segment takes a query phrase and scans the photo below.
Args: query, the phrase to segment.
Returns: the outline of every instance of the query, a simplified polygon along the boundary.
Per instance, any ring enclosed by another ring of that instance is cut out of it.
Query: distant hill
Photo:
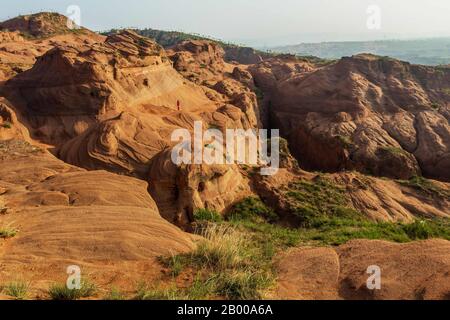
[[[227,42],[209,37],[196,34],[187,33],[176,31],[166,31],[147,28],[148,29],[134,29],[132,30],[143,36],[153,39],[163,47],[168,48],[187,40],[205,40],[215,42],[222,46],[225,51],[225,60],[230,61],[236,61],[243,64],[252,64],[257,63],[266,58],[273,56],[271,53]],[[107,35],[119,31],[114,29],[103,34]]]
[[[79,28],[69,29],[67,25],[68,19],[66,16],[53,12],[43,12],[35,14],[19,16],[0,23],[0,31],[16,31],[21,33],[21,35],[27,38],[44,38],[60,34],[75,33],[93,33],[90,31],[81,27]]]
[[[152,39],[165,48],[170,48],[184,41],[191,40],[201,40],[210,41],[219,44],[224,49],[225,53],[224,59],[229,62],[234,61],[243,64],[255,64],[270,58],[283,55],[270,50],[260,50],[250,47],[244,46],[197,34],[187,33],[176,31],[166,31],[147,28],[145,29],[134,29],[132,30],[141,35]],[[299,59],[320,65],[331,63],[333,59],[324,59],[311,55],[294,55]],[[108,35],[121,31],[118,29],[113,29],[101,34]]]
[[[370,53],[382,56],[387,56],[410,62],[415,64],[434,65],[441,65],[450,64],[450,38],[434,38],[432,39],[410,40],[390,40],[359,42],[335,42],[313,43],[305,43],[297,45],[285,46],[271,48],[272,51],[283,53],[288,53],[305,56],[311,55],[327,59],[337,59],[346,56],[350,56],[362,53]]]

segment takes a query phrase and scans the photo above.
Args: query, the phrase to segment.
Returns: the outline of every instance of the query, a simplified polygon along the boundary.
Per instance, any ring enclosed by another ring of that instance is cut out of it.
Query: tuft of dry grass
[[[96,285],[92,283],[87,280],[81,282],[81,289],[69,289],[65,283],[59,284],[54,284],[49,288],[48,293],[52,300],[74,300],[91,297],[95,295],[97,291]]]
[[[251,237],[228,224],[219,224],[210,223],[197,233],[205,237],[197,246],[196,250],[189,254],[173,256],[162,261],[173,270],[177,270],[175,276],[187,267],[195,268],[198,273],[196,279],[190,287],[182,290],[176,288],[152,290],[144,290],[146,298],[161,298],[170,299],[187,297],[191,299],[203,299],[213,297],[223,297],[229,299],[262,299],[266,290],[273,285],[275,277],[261,250]],[[143,297],[142,292],[137,296]]]
[[[29,283],[22,281],[15,281],[9,283],[5,286],[4,286],[3,290],[6,295],[13,297],[18,300],[23,300],[27,298],[28,292],[30,285]]]
[[[0,226],[0,238],[11,238],[17,235],[18,231],[19,230],[11,225],[14,223],[10,223],[2,226]]]
[[[198,265],[212,268],[217,271],[221,271],[229,269],[235,269],[245,266],[247,258],[249,258],[248,245],[248,240],[245,235],[234,228],[226,225],[211,224],[199,233],[207,240],[205,240],[199,243],[196,250],[191,255],[191,260]]]

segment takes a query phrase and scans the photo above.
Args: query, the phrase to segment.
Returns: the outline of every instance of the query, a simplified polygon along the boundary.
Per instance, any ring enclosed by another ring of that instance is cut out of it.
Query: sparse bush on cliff
[[[397,181],[401,184],[405,186],[410,187],[419,191],[420,192],[428,195],[441,197],[450,200],[450,190],[442,188],[432,181],[420,176],[415,176],[408,180],[403,180]]]
[[[11,238],[17,235],[18,231],[17,228],[13,227],[11,224],[7,224],[7,225],[0,226],[0,238]]]

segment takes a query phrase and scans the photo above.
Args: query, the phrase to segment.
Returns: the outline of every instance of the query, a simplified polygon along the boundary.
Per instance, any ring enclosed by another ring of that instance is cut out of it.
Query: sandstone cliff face
[[[138,171],[138,175],[143,173],[145,163],[170,144],[170,134],[176,127],[191,128],[195,119],[223,127],[252,128],[258,124],[255,113],[256,99],[253,93],[234,80],[228,79],[229,83],[217,89],[225,94],[211,101],[209,93],[213,90],[195,84],[183,78],[171,65],[163,49],[151,41],[128,31],[109,36],[104,42],[92,45],[58,46],[40,57],[32,69],[17,76],[8,82],[5,91],[28,115],[33,126],[32,133],[44,141],[59,146],[59,156],[71,163],[89,168],[106,168],[124,172]],[[223,51],[205,44],[196,46],[185,44],[186,48],[192,51],[200,61],[207,63],[214,70],[221,70]],[[226,106],[230,100],[238,106]],[[177,101],[181,102],[181,109],[177,110]],[[156,129],[155,122],[161,126]]]
[[[0,140],[21,139],[28,141],[30,141],[30,139],[28,131],[24,124],[19,120],[16,113],[10,103],[4,98],[0,97]]]
[[[226,47],[225,54],[225,60],[230,62],[235,61],[241,64],[247,65],[256,64],[262,62],[269,55],[264,55],[258,52],[252,48],[247,47],[231,46]]]
[[[6,84],[5,92],[28,117],[32,127],[32,135],[47,143],[57,145],[60,150],[60,156],[71,163],[89,168],[106,168],[127,173],[136,170],[167,145],[171,131],[178,126],[187,127],[195,118],[197,107],[203,112],[218,107],[207,98],[202,89],[187,81],[173,69],[162,48],[154,43],[131,32],[123,32],[106,38],[105,42],[92,45],[60,46],[51,50],[40,58],[32,69],[17,76]],[[177,100],[183,101],[183,116],[176,108]],[[160,124],[160,128],[155,126],[155,121]],[[129,153],[130,147],[135,149]]]
[[[133,104],[133,100],[140,98],[144,91],[149,91],[145,76],[153,66],[168,65],[161,48],[150,41],[140,38],[130,33],[122,33],[124,34],[108,37],[104,43],[92,46],[70,46],[64,47],[58,46],[39,58],[32,69],[19,75],[7,83],[7,88],[25,98],[28,109],[35,114],[39,115],[72,116],[95,116],[120,110],[124,103]],[[133,74],[133,68],[142,68]]]
[[[158,178],[148,174],[150,163],[155,156],[174,145],[170,138],[173,131],[179,128],[193,129],[194,121],[204,121],[205,130],[210,126],[221,128],[252,128],[258,124],[255,114],[256,99],[250,89],[230,77],[237,77],[251,85],[251,75],[244,70],[238,70],[223,61],[223,49],[208,43],[183,43],[182,53],[190,56],[199,67],[193,71],[203,69],[200,64],[207,64],[207,76],[212,82],[211,87],[218,84],[216,90],[186,79],[175,70],[161,47],[149,40],[129,31],[124,31],[94,43],[59,44],[39,58],[33,68],[18,75],[7,83],[4,90],[24,116],[34,138],[55,146],[55,154],[66,162],[92,170],[101,169],[149,180],[152,187],[157,185],[154,195],[164,195],[167,190]],[[162,215],[170,221],[184,227],[193,221],[193,210],[205,207],[223,211],[249,192],[248,182],[241,176],[237,167],[233,167],[231,171],[224,167],[199,167],[193,166],[188,169],[173,168],[174,172],[184,177],[184,182],[174,182],[169,171],[166,178],[184,192],[179,199],[169,199],[174,202],[165,208],[164,200],[157,196]],[[206,176],[214,182],[205,192],[195,191]],[[229,83],[221,85],[217,83],[225,79]],[[223,69],[231,71],[229,77]],[[228,104],[231,100],[238,105]],[[178,110],[177,101],[182,104]],[[152,163],[158,163],[157,157]]]
[[[58,46],[64,46],[69,45],[76,46],[81,44],[90,45],[95,43],[104,41],[104,37],[86,29],[76,29],[72,30],[67,27],[67,18],[61,15],[50,13],[42,13],[28,16],[22,16],[0,23],[0,83],[9,79],[20,73],[29,69],[33,66],[37,58],[45,53],[49,50]]]
[[[252,194],[250,183],[249,179],[242,174],[237,165],[175,165],[171,159],[171,155],[172,149],[168,149],[153,158],[149,171],[148,179],[149,183],[149,191],[152,196],[157,202],[160,209],[166,219],[183,228],[189,228],[190,224],[195,222],[194,215],[195,211],[199,209],[205,209],[214,210],[220,213],[225,213],[232,205],[248,196]]]
[[[182,74],[186,78],[206,88],[206,93],[210,99],[219,103],[233,105],[239,108],[244,114],[246,118],[242,125],[245,129],[252,128],[261,127],[259,108],[257,98],[254,92],[254,88],[252,76],[245,70],[246,66],[238,66],[225,62],[224,58],[225,52],[220,46],[213,42],[196,40],[198,41],[185,41],[171,48],[170,56],[174,64],[174,68]]]
[[[449,158],[450,128],[448,123],[450,99],[447,87],[450,79],[450,69],[416,66],[395,60],[367,55],[361,55],[350,58],[345,58],[328,66],[320,67],[276,60],[272,62],[265,62],[250,69],[257,83],[269,95],[266,102],[270,107],[272,126],[280,128],[291,143],[294,154],[304,168],[334,171],[350,169],[396,178],[407,178],[421,174],[438,179],[449,180]]]
[[[42,282],[48,288],[48,281],[58,280],[64,277],[67,266],[75,263],[82,267],[83,272],[93,272],[98,280],[117,282],[128,271],[128,278],[131,285],[133,277],[137,281],[144,275],[142,262],[147,260],[147,268],[152,268],[157,275],[156,258],[162,255],[169,255],[176,252],[186,252],[194,248],[193,238],[169,223],[160,216],[157,206],[146,190],[147,184],[139,180],[102,171],[87,171],[66,164],[41,149],[21,140],[0,141],[0,204],[7,210],[0,215],[0,226],[10,225],[20,231],[14,238],[0,241],[0,258],[2,265],[0,275],[1,279],[11,279],[23,274],[30,280],[36,275],[37,286]],[[111,279],[111,273],[117,275],[116,279]]]

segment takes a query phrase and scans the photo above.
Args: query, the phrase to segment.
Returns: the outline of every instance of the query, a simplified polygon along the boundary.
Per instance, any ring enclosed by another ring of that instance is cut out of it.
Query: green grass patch
[[[330,245],[335,246],[343,244],[351,240],[360,239],[383,240],[401,243],[434,238],[438,238],[450,240],[450,219],[442,219],[418,220],[410,224],[402,223],[376,222],[363,219],[353,219],[335,217],[331,218],[318,218],[310,221],[310,226],[296,229],[292,228],[287,228],[265,222],[256,223],[251,221],[239,221],[239,227],[244,231],[251,233],[254,240],[258,242],[264,253],[263,257],[269,261],[276,253],[284,250],[290,247],[295,247],[299,245]]]
[[[81,289],[69,289],[66,284],[54,284],[49,288],[48,293],[52,300],[74,300],[91,297],[95,295],[97,291],[96,285],[86,280],[81,282]]]
[[[400,156],[404,155],[408,155],[407,151],[406,151],[399,147],[385,146],[383,146],[378,149],[381,150],[381,151],[389,153],[393,155]]]
[[[247,235],[236,228],[231,223],[223,222],[218,224],[208,224],[200,233],[206,239],[197,244],[197,249],[190,253],[162,260],[167,267],[171,268],[173,273],[177,274],[188,267],[199,271],[196,279],[190,287],[185,289],[174,292],[174,287],[169,291],[170,297],[187,297],[191,299],[203,299],[211,297],[220,297],[228,299],[260,299],[264,297],[264,293],[274,282],[274,275],[271,268],[271,259],[265,259],[265,247],[254,240],[251,235]],[[167,289],[163,289],[163,297],[168,297]],[[155,296],[155,290],[150,290],[152,300]],[[161,290],[157,290],[158,295]]]
[[[135,300],[202,300],[210,298],[214,292],[215,280],[212,278],[203,279],[200,275],[197,275],[191,285],[186,288],[178,288],[174,283],[167,285],[155,285],[149,286],[144,283],[140,283],[136,291]]]
[[[10,238],[11,238],[17,235],[18,231],[17,228],[11,226],[11,224],[7,224],[9,225],[0,226],[0,238],[5,238],[3,239]]]
[[[291,183],[285,191],[286,196],[290,202],[291,208],[293,215],[301,219],[301,226],[306,227],[310,226],[310,221],[318,218],[332,216],[344,218],[358,219],[361,214],[349,206],[349,201],[344,187],[336,184],[319,174],[314,180],[302,180]]]
[[[138,287],[136,293],[135,300],[182,300],[184,297],[179,289],[174,286],[171,286],[167,288],[163,288],[154,286],[151,287],[142,282]]]
[[[23,300],[27,298],[28,292],[30,286],[29,283],[28,283],[21,281],[15,281],[7,284],[3,289],[4,293],[9,296],[13,297],[18,300]]]
[[[441,187],[432,181],[420,176],[415,176],[408,180],[399,180],[398,182],[402,185],[415,189],[424,194],[431,196],[436,196],[444,198],[450,201],[450,190],[441,188]]]
[[[301,196],[310,196],[310,207],[314,207],[317,212],[308,216],[305,224],[298,228],[290,228],[271,223],[262,217],[244,215],[239,219],[231,219],[228,223],[240,231],[249,235],[253,243],[257,243],[260,250],[259,259],[269,261],[277,252],[303,244],[328,245],[340,245],[354,239],[363,239],[386,240],[400,243],[433,238],[440,238],[450,240],[450,219],[439,219],[417,220],[411,224],[401,223],[377,222],[368,219],[356,210],[341,205],[347,201],[342,196],[341,189],[334,186],[330,187],[329,182],[320,180],[319,186],[313,186],[309,183],[302,182],[302,191],[310,190]],[[329,195],[328,201],[321,195]],[[316,205],[315,200],[321,202]]]
[[[352,140],[351,141],[351,137],[347,136],[338,135],[337,138],[341,145],[346,148],[351,148],[354,144]]]
[[[199,222],[203,221],[214,222],[219,222],[223,220],[222,216],[216,211],[215,210],[205,209],[199,209],[194,212],[194,220]]]
[[[118,289],[114,287],[115,288],[111,288],[111,289],[105,297],[105,300],[113,301],[116,300],[122,301],[120,300],[126,300],[125,295]]]
[[[232,300],[256,300],[264,298],[260,293],[260,289],[270,287],[273,283],[273,275],[268,272],[249,272],[241,270],[237,270],[232,272],[218,274],[214,279],[216,286],[216,292],[218,295],[226,297]]]
[[[259,217],[262,217],[269,221],[276,221],[279,219],[277,214],[270,208],[263,203],[260,198],[256,197],[248,197],[243,200],[235,205],[227,216],[227,220],[252,220]]]
[[[430,107],[435,110],[439,110],[441,106],[437,103],[431,103]]]
[[[264,299],[266,293],[275,283],[276,273],[273,263],[276,254],[284,251],[288,248],[303,245],[340,245],[354,239],[386,240],[401,243],[424,239],[439,238],[450,240],[450,219],[418,220],[410,224],[379,222],[369,220],[363,215],[350,207],[344,189],[320,175],[311,181],[304,180],[298,181],[285,190],[291,198],[293,206],[302,214],[307,213],[306,222],[298,228],[279,226],[280,221],[272,216],[273,212],[259,198],[249,197],[234,206],[224,221],[203,224],[199,233],[205,238],[193,252],[161,259],[162,263],[171,270],[171,274],[176,278],[183,272],[196,272],[195,280],[185,288],[177,288],[174,282],[171,286],[142,287],[137,292],[137,299],[151,300],[208,299]]]
[[[375,222],[362,219],[357,220],[342,218],[326,218],[324,219],[316,219],[312,224],[310,228],[300,229],[301,237],[301,242],[308,243],[315,243],[321,245],[340,245],[354,239],[361,239],[384,240],[403,243],[419,240],[434,238],[440,238],[450,240],[450,219],[418,220],[410,224],[381,222]]]

